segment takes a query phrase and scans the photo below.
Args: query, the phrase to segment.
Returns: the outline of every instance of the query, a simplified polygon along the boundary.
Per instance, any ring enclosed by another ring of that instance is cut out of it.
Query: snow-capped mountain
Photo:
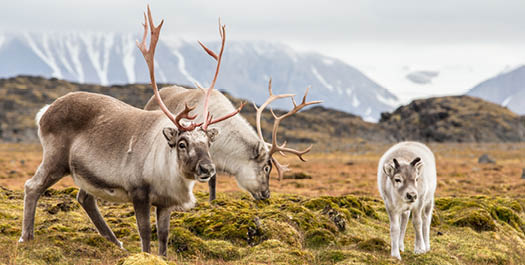
[[[479,84],[470,90],[467,94],[473,96],[479,97],[484,99],[507,107],[511,110],[519,114],[524,115],[525,111],[525,66],[522,66],[502,73]]]
[[[300,53],[283,44],[258,41],[227,41],[221,71],[216,87],[232,94],[237,97],[253,100],[259,104],[266,99],[268,79],[272,76],[274,93],[296,93],[298,99],[310,85],[309,100],[323,100],[325,106],[361,115],[366,120],[377,120],[382,112],[391,110],[398,105],[397,97],[367,77],[355,68],[337,59],[314,53]],[[97,83],[102,85],[132,83],[149,83],[149,77],[144,60],[134,42],[139,36],[132,34],[94,33],[76,33],[36,33],[0,34],[0,77],[10,77],[22,74],[57,78],[84,83]],[[211,81],[215,68],[215,62],[194,42],[189,42],[163,35],[158,45],[156,55],[156,74],[158,82],[180,84],[193,86],[195,82],[205,86]],[[276,103],[274,107],[285,108],[291,106],[290,102],[283,100]],[[219,42],[206,42],[210,48],[218,48]]]

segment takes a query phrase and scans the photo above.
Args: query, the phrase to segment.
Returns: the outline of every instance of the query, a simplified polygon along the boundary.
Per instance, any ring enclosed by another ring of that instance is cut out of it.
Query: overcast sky
[[[15,1],[0,1],[0,31],[8,32],[27,31],[50,31],[79,30],[125,32],[139,32],[142,13],[150,2],[155,19],[164,18],[166,23],[163,29],[166,33],[190,40],[217,40],[216,24],[219,15],[228,28],[228,39],[233,40],[263,40],[283,42],[301,51],[316,51],[342,60],[358,68],[371,78],[405,100],[416,97],[434,94],[447,94],[462,93],[481,81],[525,62],[525,0],[442,0],[438,1],[400,0],[395,1],[365,0],[329,1],[281,0],[249,1],[235,0],[207,1],[180,1],[92,0],[86,1],[64,0],[19,0]],[[406,74],[418,70],[440,72],[431,84],[419,85],[412,83],[405,78]]]

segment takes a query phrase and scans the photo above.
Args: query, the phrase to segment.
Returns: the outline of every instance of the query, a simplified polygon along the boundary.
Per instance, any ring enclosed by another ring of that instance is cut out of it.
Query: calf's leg
[[[398,213],[391,212],[387,210],[389,215],[390,223],[391,246],[391,256],[401,260],[400,251],[399,252],[400,224],[401,215]]]

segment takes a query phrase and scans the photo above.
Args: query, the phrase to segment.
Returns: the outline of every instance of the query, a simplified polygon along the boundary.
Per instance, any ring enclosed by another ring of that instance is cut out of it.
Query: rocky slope
[[[415,140],[441,142],[445,141],[460,142],[479,142],[524,141],[525,117],[520,117],[504,107],[475,98],[464,96],[460,97],[446,97],[417,100],[390,113],[383,113],[380,123],[370,123],[355,115],[319,106],[305,110],[289,118],[282,123],[279,138],[295,144],[319,143],[315,145],[322,150],[346,150],[347,144],[357,141],[390,142],[401,140]],[[34,117],[38,110],[46,104],[50,104],[57,98],[69,92],[81,90],[111,95],[141,109],[152,94],[150,86],[145,84],[137,84],[121,86],[107,86],[80,84],[60,80],[26,76],[20,76],[15,78],[0,79],[0,140],[11,142],[38,142]],[[273,121],[270,113],[266,112],[263,117],[263,129],[265,136],[269,139]],[[241,113],[253,126],[255,123],[255,114],[253,106],[249,103]],[[241,100],[230,97],[236,104]]]
[[[505,141],[525,141],[525,124],[522,117],[499,105],[485,101],[481,99],[468,96],[450,96],[448,97],[439,97],[420,100],[416,100],[405,106],[401,106],[393,112],[383,114],[380,123],[385,128],[398,140],[417,140],[429,142],[480,142]]]

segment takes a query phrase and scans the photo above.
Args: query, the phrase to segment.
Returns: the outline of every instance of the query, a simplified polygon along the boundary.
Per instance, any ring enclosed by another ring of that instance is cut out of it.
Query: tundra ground
[[[240,192],[232,176],[218,176],[218,199],[211,204],[207,202],[207,184],[197,184],[198,207],[188,213],[172,213],[168,258],[164,260],[140,254],[140,242],[131,205],[99,202],[102,213],[128,251],[122,251],[98,235],[88,218],[74,198],[77,191],[70,177],[64,178],[41,198],[37,209],[35,241],[18,245],[23,205],[23,182],[32,176],[41,160],[40,145],[12,144],[0,144],[0,210],[0,264],[145,264],[151,262],[178,264],[249,264],[253,263],[272,264],[334,264],[523,264],[525,254],[525,179],[521,179],[522,170],[525,166],[525,144],[429,144],[436,155],[438,174],[438,184],[431,236],[431,252],[421,255],[413,255],[413,229],[409,223],[405,244],[406,248],[401,263],[390,258],[388,218],[376,187],[377,161],[389,145],[354,142],[346,153],[327,153],[317,152],[307,155],[308,163],[297,162],[295,157],[281,158],[293,169],[286,176],[306,179],[271,180],[272,199],[265,202],[254,202],[247,193]],[[497,162],[490,164],[478,164],[477,159],[484,152]],[[156,240],[153,245],[156,252]]]

